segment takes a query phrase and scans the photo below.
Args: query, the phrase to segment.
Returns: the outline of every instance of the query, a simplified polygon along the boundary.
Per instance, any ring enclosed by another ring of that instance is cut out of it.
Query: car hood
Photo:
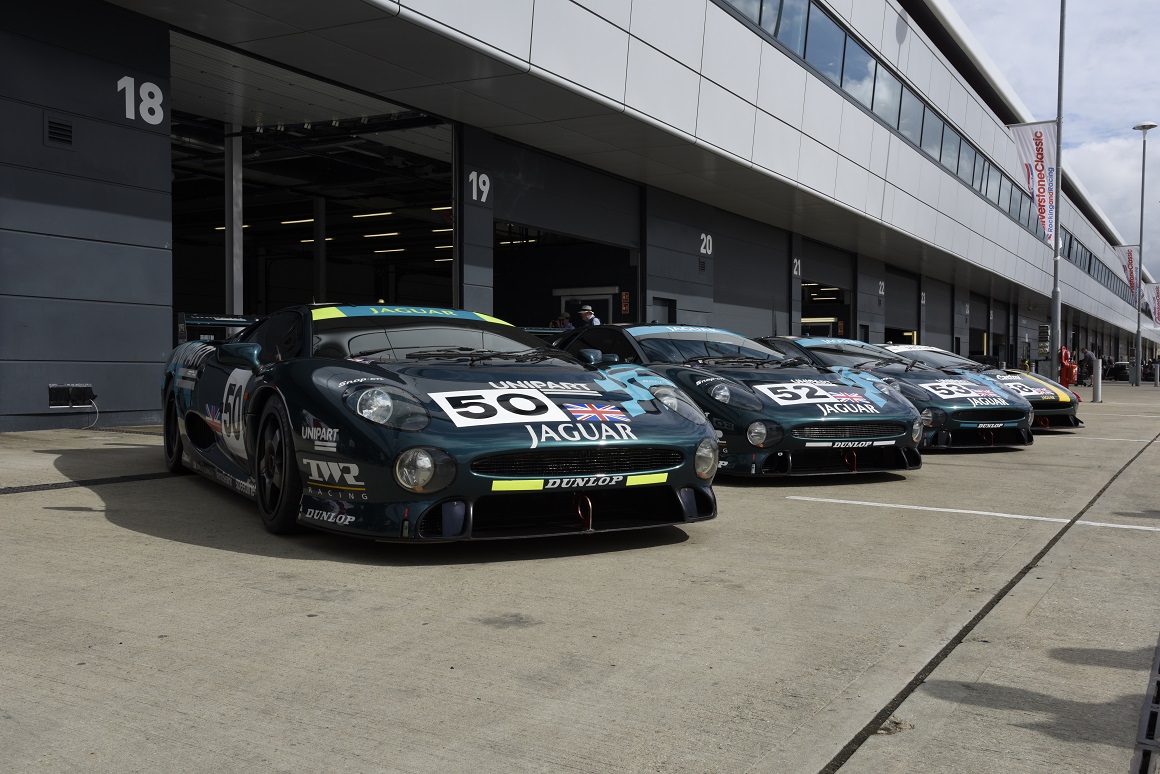
[[[903,366],[890,365],[879,368],[870,369],[871,373],[885,380],[895,380],[919,389],[923,398],[911,397],[912,401],[929,403],[954,409],[982,406],[1008,406],[1020,408],[1030,408],[1029,402],[988,375],[970,371],[945,371],[929,368],[906,370]]]
[[[913,406],[876,376],[859,371],[822,369],[812,366],[780,368],[758,367],[695,367],[673,365],[664,368],[652,366],[684,389],[695,400],[709,410],[720,411],[723,407],[708,392],[715,383],[726,381],[742,384],[761,400],[763,413],[773,412],[779,415],[797,415],[809,419],[841,414],[858,413],[911,416],[915,414]]]

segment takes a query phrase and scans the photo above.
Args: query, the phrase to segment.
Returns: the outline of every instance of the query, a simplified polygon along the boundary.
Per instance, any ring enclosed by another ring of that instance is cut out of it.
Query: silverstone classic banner
[[[1020,161],[1027,173],[1027,189],[1033,200],[1033,207],[1036,211],[1046,234],[1045,240],[1054,245],[1056,218],[1057,165],[1055,156],[1057,127],[1054,121],[1010,125]]]
[[[1152,283],[1143,283],[1143,294],[1141,304],[1141,310],[1150,317],[1153,327],[1160,328],[1160,284]]]
[[[1138,246],[1132,245],[1115,246],[1116,253],[1120,260],[1130,291],[1132,297],[1135,298],[1137,294],[1137,289],[1136,285],[1137,281],[1137,259],[1139,250]]]

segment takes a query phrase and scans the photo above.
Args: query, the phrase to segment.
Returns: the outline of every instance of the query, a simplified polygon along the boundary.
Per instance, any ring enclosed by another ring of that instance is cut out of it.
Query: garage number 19
[[[510,389],[506,390],[482,390],[432,393],[431,398],[442,408],[457,427],[469,427],[500,424],[557,421],[568,421],[572,419],[542,393],[533,389]]]

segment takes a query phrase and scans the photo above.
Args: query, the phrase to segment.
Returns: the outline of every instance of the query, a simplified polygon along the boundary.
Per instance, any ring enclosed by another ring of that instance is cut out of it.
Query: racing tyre
[[[164,451],[164,461],[167,469],[171,474],[182,475],[189,472],[182,463],[183,449],[183,442],[180,435],[175,398],[170,396],[166,403],[163,425]]]
[[[302,485],[294,454],[293,441],[286,409],[279,398],[272,398],[264,407],[259,424],[258,440],[255,448],[257,496],[259,512],[264,526],[270,533],[283,534],[295,531],[302,493]]]

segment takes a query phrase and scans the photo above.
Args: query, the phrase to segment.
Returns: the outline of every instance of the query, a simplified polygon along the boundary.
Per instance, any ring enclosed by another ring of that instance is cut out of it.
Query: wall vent
[[[698,271],[701,273],[705,273],[707,268],[707,262],[703,259],[698,259]]]
[[[79,407],[90,408],[96,397],[91,384],[48,384],[49,408],[74,408]]]
[[[44,139],[45,144],[51,147],[72,149],[73,144],[73,124],[71,120],[58,117],[45,116]]]

